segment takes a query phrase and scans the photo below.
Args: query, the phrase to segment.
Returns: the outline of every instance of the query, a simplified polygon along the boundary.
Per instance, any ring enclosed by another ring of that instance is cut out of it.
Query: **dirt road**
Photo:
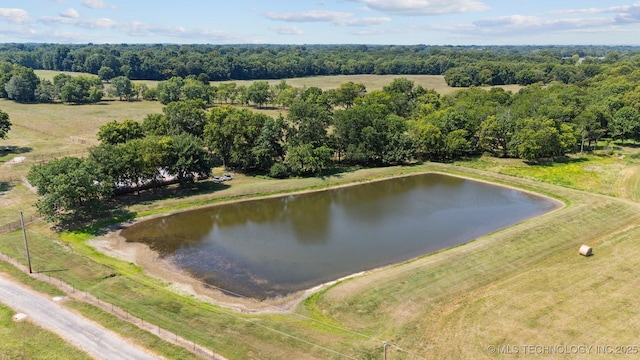
[[[122,360],[129,359],[154,359],[158,358],[124,340],[114,333],[100,326],[65,308],[56,302],[17,283],[10,280],[0,273],[0,301],[16,311],[26,314],[28,319],[38,325],[57,334],[67,341],[81,349],[96,359]]]

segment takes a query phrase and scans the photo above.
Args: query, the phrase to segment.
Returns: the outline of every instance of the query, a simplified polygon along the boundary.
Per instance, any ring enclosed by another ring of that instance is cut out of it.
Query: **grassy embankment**
[[[32,225],[29,229],[36,269],[60,269],[55,275],[79,288],[126,309],[131,313],[214,349],[231,358],[341,358],[340,353],[355,357],[380,356],[382,339],[390,343],[389,354],[393,358],[490,358],[489,345],[616,345],[633,344],[639,335],[640,313],[635,301],[640,294],[635,258],[640,254],[640,205],[632,200],[638,200],[638,149],[626,148],[612,154],[578,157],[569,162],[531,167],[518,161],[484,158],[451,166],[435,164],[354,171],[322,179],[297,179],[278,181],[238,176],[228,187],[187,197],[176,197],[136,204],[129,209],[140,214],[157,213],[192,206],[227,198],[315,188],[415,172],[436,170],[498,182],[552,195],[567,203],[563,209],[488,235],[462,246],[376,271],[356,279],[343,282],[311,297],[292,315],[245,315],[174,294],[165,283],[148,277],[138,267],[97,254],[82,243],[91,234],[66,234],[62,242],[42,224]],[[21,233],[14,232],[0,237],[0,252],[22,258]],[[584,243],[594,247],[594,257],[586,258],[577,255],[577,248]],[[4,202],[22,187],[18,184],[0,199]],[[36,200],[33,196],[23,191],[21,201]],[[3,207],[0,212],[3,217],[8,210]]]

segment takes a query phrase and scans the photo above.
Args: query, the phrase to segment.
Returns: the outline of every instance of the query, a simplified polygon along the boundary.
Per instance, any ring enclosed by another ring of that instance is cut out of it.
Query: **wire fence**
[[[153,317],[152,312],[142,317],[133,315],[127,308],[112,305],[119,302],[117,298],[110,298],[104,294],[102,299],[84,290],[77,289],[60,278],[45,272],[32,272],[31,276],[56,286],[67,293],[71,297],[77,300],[94,305],[124,321],[128,322],[161,338],[206,359],[225,359],[220,355],[206,346],[199,345],[196,341],[206,342],[208,340],[194,338],[193,334],[189,335],[191,340],[181,336],[178,330],[168,330],[157,324],[166,323],[166,319]],[[222,308],[216,308],[217,313],[231,317],[240,322],[247,322],[264,330],[295,341],[306,344],[312,348],[346,359],[355,359],[352,355],[346,354],[332,348],[324,346],[309,339],[302,338],[294,334],[263,324],[258,320],[241,316],[233,310],[226,310]],[[370,343],[383,343],[380,339],[332,324],[326,323],[300,314],[292,313],[293,316],[344,331],[370,341]],[[387,349],[395,351],[411,358],[420,359],[426,359],[414,352],[390,342],[384,341],[385,356]],[[94,264],[104,268],[104,274],[110,277],[117,273],[117,269],[111,265],[100,263],[85,255],[77,254],[90,262],[95,271]],[[14,264],[27,274],[28,268],[16,258],[0,253],[0,260]],[[130,273],[126,278],[137,284],[154,288],[157,286]],[[66,247],[70,246],[43,235],[51,241],[46,242],[51,246],[56,245]],[[32,216],[25,219],[25,225],[38,221],[38,217]],[[20,227],[20,221],[3,226],[12,226],[14,230]],[[217,290],[225,292],[222,288]],[[157,288],[162,291],[165,288]]]
[[[21,228],[22,224],[20,220],[1,225],[0,226],[0,235],[8,233],[18,229]],[[39,221],[42,217],[37,215],[31,215],[24,218],[24,220],[25,226],[37,222],[35,221]]]
[[[79,290],[58,278],[53,277],[49,274],[38,272],[33,272],[29,275],[41,281],[54,285],[63,291],[72,298],[95,306],[117,317],[122,320],[132,324],[139,328],[155,335],[166,341],[179,346],[205,359],[222,360],[226,359],[208,348],[182,337],[177,333],[163,328],[139,317],[134,316],[126,310],[104,301],[86,291]],[[0,253],[0,260],[10,263],[26,273],[30,270],[18,260],[4,254]]]

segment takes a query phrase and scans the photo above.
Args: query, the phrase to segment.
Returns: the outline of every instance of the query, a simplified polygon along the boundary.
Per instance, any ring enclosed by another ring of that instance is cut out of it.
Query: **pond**
[[[423,174],[374,182],[324,191],[232,203],[174,214],[137,223],[121,232],[127,241],[145,243],[165,258],[204,282],[236,294],[260,299],[282,296],[362,271],[403,261],[463,243],[488,233],[545,213],[557,208],[557,203],[546,198],[504,187],[440,174]]]

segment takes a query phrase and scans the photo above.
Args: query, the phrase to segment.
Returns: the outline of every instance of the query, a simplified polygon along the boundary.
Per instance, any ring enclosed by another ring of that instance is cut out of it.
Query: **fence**
[[[33,272],[29,275],[37,279],[51,284],[61,289],[69,296],[77,300],[88,303],[116,316],[121,320],[128,322],[142,329],[159,337],[164,340],[179,346],[205,359],[221,360],[225,360],[225,358],[217,354],[212,350],[197,344],[180,336],[176,333],[162,328],[136,316],[132,315],[127,311],[110,303],[101,300],[85,291],[78,290],[60,279],[56,278],[44,273]],[[0,253],[0,260],[13,264],[22,271],[28,272],[28,269],[18,260],[4,254]]]
[[[6,224],[0,225],[0,235],[3,234],[8,233],[20,228],[21,228],[22,225],[20,220],[14,222]],[[40,216],[32,215],[29,216],[24,218],[24,220],[25,226],[35,222],[41,219],[42,218]]]

